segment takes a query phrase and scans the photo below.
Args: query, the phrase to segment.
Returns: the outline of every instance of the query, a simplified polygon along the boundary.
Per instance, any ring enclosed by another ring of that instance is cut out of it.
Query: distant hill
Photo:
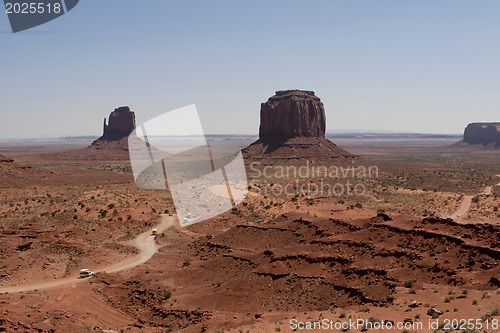
[[[381,139],[385,138],[394,139],[400,138],[403,139],[407,139],[411,138],[413,139],[417,138],[426,139],[440,139],[445,138],[454,139],[458,139],[462,138],[462,134],[433,134],[411,133],[365,133],[327,133],[327,138],[352,138],[363,139],[376,138]]]

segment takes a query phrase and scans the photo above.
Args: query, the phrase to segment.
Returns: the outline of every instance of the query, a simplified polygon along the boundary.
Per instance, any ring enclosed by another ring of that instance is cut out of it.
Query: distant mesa
[[[128,136],[135,130],[136,126],[135,113],[127,106],[123,106],[118,108],[117,108],[110,114],[108,124],[104,118],[103,134],[99,139],[95,140],[89,148],[93,149],[120,150],[128,151]]]
[[[267,102],[261,104],[260,118],[259,139],[243,150],[247,163],[257,161],[266,164],[277,164],[291,162],[301,163],[307,161],[313,162],[344,161],[351,160],[357,157],[341,148],[325,138],[326,122],[325,110],[323,104],[313,91],[291,90],[277,91],[275,95],[269,98]]]
[[[467,126],[464,132],[463,140],[462,140],[452,146],[464,147],[471,146],[490,148],[500,149],[500,122],[493,122],[491,123],[472,123]]]

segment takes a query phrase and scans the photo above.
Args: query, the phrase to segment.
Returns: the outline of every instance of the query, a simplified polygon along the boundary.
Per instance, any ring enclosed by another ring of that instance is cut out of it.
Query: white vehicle
[[[152,229],[152,235],[157,235],[158,231],[157,229]]]
[[[88,269],[82,269],[81,268],[79,277],[82,278],[90,277],[90,276],[94,275],[94,272],[93,272]]]

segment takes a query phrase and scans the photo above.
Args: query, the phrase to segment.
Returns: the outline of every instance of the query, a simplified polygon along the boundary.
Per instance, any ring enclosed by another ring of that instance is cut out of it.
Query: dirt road
[[[469,211],[471,207],[472,203],[472,200],[473,196],[465,195],[464,195],[461,203],[457,210],[449,217],[452,218],[458,222],[460,222],[463,218]],[[479,194],[484,194],[488,195],[492,194],[493,188],[493,186],[488,186]],[[496,177],[500,177],[500,174],[497,174]],[[500,183],[499,183],[494,186],[500,186]]]
[[[156,244],[155,237],[151,235],[151,230],[148,230],[127,243],[138,248],[139,252],[136,256],[123,260],[112,265],[93,270],[96,272],[108,272],[108,273],[121,271],[138,266],[139,265],[148,261],[158,250],[158,245]],[[78,279],[78,275],[74,275],[66,278],[59,279],[31,284],[7,287],[0,287],[0,293],[11,293],[35,290],[49,289],[69,284],[74,284],[88,280],[86,279]],[[161,223],[156,226],[159,233],[167,229],[173,225],[175,220],[175,216],[161,215]]]

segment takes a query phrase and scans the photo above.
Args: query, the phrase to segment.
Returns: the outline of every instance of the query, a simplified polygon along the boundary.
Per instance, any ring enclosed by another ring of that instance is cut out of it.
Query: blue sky
[[[79,5],[62,17],[37,28],[12,35],[6,14],[0,12],[0,116],[0,138],[21,137],[50,137],[100,134],[103,119],[116,107],[129,104],[135,112],[139,123],[164,112],[192,104],[197,105],[205,130],[210,133],[233,133],[254,134],[258,132],[260,103],[264,102],[278,90],[298,88],[315,91],[325,104],[328,128],[338,130],[382,130],[430,133],[461,133],[469,121],[500,121],[500,1],[392,1],[376,0],[354,1],[253,1],[81,0]]]

